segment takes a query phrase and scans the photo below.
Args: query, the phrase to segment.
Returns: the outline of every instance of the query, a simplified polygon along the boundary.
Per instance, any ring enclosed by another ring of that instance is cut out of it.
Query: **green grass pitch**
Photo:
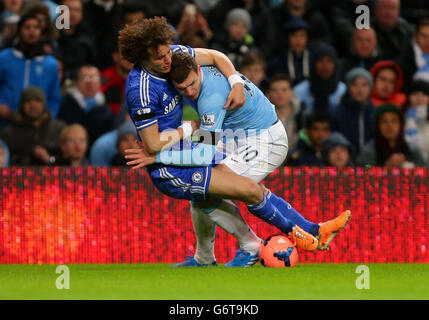
[[[356,272],[357,264],[299,264],[293,268],[265,268],[258,264],[251,268],[223,268],[222,266],[201,268],[168,268],[168,264],[87,264],[83,265],[69,264],[70,289],[56,289],[57,274],[55,265],[0,265],[0,299],[145,299],[179,300],[262,299],[276,300],[297,299],[429,299],[429,264],[368,264],[370,289],[356,289],[356,279],[361,275]]]

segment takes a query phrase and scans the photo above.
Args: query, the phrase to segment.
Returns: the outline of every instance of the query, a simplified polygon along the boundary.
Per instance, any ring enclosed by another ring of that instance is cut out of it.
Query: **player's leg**
[[[319,225],[311,222],[307,220],[299,213],[293,208],[291,204],[286,201],[282,198],[271,192],[271,191],[261,184],[261,185],[266,191],[267,197],[271,199],[276,207],[277,207],[282,214],[284,216],[293,222],[307,232],[311,234],[316,237],[318,236],[319,232]]]
[[[215,223],[227,232],[233,235],[239,241],[240,250],[236,252],[240,258],[235,260],[225,265],[227,267],[249,267],[255,264],[259,259],[260,248],[262,241],[253,231],[243,218],[238,207],[231,201],[222,199],[215,201],[193,202],[192,205],[201,207],[202,211],[208,215]]]
[[[233,172],[241,176],[249,178],[256,182],[259,182],[280,166],[284,161],[287,153],[288,147],[287,135],[282,124],[278,123],[267,130],[258,135],[243,138],[235,140],[236,146],[235,152],[231,153],[217,168],[227,172]],[[290,219],[294,217],[290,212],[288,205],[282,198],[281,201],[277,201],[279,205],[273,204],[285,218],[300,226],[301,221]],[[307,237],[313,244],[314,236],[318,235],[317,231],[313,234],[308,234]],[[301,230],[301,234],[305,234],[308,230]],[[265,192],[270,199],[270,195],[266,189]],[[314,224],[314,229],[318,228],[318,224]],[[221,148],[227,148],[228,146],[220,145]],[[278,197],[273,197],[273,200],[278,200]],[[314,246],[310,244],[310,249]]]
[[[267,197],[263,192],[262,188],[255,182],[251,179],[239,176],[233,173],[223,171],[217,168],[213,168],[209,188],[209,195],[213,197],[240,200],[246,203],[250,212],[270,224],[276,227],[286,234],[290,233],[294,225],[291,221],[283,217],[278,210]]]
[[[257,262],[259,258],[260,247],[262,240],[257,236],[243,219],[237,206],[229,200],[210,200],[208,201],[191,201],[191,211],[194,230],[196,235],[197,247],[195,255],[185,261],[173,266],[176,267],[188,267],[212,265],[216,264],[214,253],[214,246],[215,226],[217,225],[235,237],[239,243],[242,253],[247,259],[239,266],[251,266]]]
[[[181,168],[165,166],[155,171],[151,172],[151,178],[158,190],[174,198],[191,200],[193,203],[191,207],[194,227],[197,235],[197,251],[196,256],[192,257],[184,262],[173,266],[202,266],[215,264],[213,248],[214,226],[213,221],[227,231],[235,236],[244,250],[250,254],[248,263],[245,266],[253,265],[256,261],[254,255],[258,255],[261,241],[253,232],[241,216],[239,210],[232,202],[220,199],[206,200],[212,178],[212,167],[196,168],[192,167],[188,168]],[[262,194],[257,185],[249,180],[259,194],[253,196],[253,198],[260,196]],[[252,195],[247,199],[252,202]],[[242,187],[246,188],[245,184],[241,184]],[[202,205],[194,205],[197,203]]]
[[[210,218],[207,214],[205,214],[201,208],[192,205],[192,202],[190,202],[191,206],[190,207],[192,221],[194,230],[196,237],[196,250],[194,256],[188,256],[186,260],[170,267],[193,267],[212,266],[216,266],[217,264],[214,253],[214,243],[216,224]]]
[[[202,264],[212,264],[216,261],[214,253],[214,244],[216,225],[214,221],[204,213],[202,209],[197,206],[192,205],[192,202],[190,202],[190,208],[193,225],[196,236],[196,251],[194,256],[195,260]]]

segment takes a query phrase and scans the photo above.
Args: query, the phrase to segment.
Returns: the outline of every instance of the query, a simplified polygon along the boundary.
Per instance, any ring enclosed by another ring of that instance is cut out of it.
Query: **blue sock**
[[[251,213],[265,221],[281,230],[282,232],[287,234],[292,231],[292,229],[295,224],[291,221],[283,216],[279,210],[274,206],[271,200],[264,195],[263,199],[260,203],[253,205],[248,205],[248,208]]]
[[[308,221],[300,214],[287,202],[270,191],[268,191],[267,198],[270,199],[273,204],[280,212],[284,217],[290,220],[295,224],[302,228],[304,231],[308,232],[314,236],[317,236],[319,232],[319,225]]]

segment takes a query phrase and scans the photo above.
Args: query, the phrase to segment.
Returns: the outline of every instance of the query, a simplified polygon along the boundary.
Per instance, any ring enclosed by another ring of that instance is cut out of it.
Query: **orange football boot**
[[[290,237],[295,244],[301,249],[305,251],[314,251],[318,248],[319,243],[318,239],[309,233],[308,233],[301,228],[299,226],[295,225],[292,230],[293,231],[289,233]]]
[[[331,220],[319,224],[319,236],[318,234],[319,245],[316,249],[323,250],[327,250],[329,246],[336,234],[344,228],[346,224],[351,218],[351,210],[346,210],[337,217]]]

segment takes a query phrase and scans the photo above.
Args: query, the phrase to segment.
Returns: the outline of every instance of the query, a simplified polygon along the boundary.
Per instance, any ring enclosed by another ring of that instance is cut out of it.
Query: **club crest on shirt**
[[[202,172],[198,171],[197,171],[192,174],[192,181],[195,183],[201,183],[203,180],[204,176]]]
[[[202,125],[208,128],[212,127],[216,124],[215,119],[215,114],[203,114],[201,118]]]

